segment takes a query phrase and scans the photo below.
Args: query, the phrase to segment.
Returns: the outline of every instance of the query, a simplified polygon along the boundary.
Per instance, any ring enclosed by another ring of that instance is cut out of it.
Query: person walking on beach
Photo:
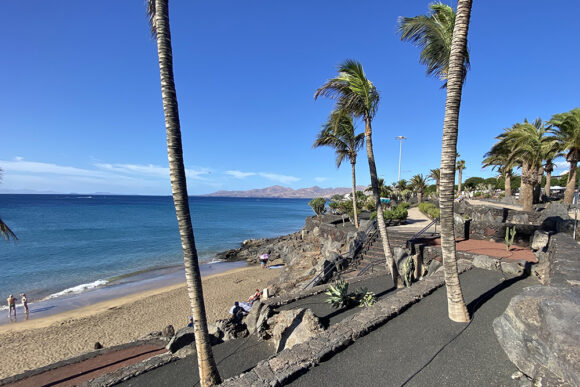
[[[13,310],[14,312],[14,318],[16,318],[16,299],[11,293],[7,299],[7,301],[9,308],[9,317],[11,320],[12,312]]]
[[[22,305],[26,314],[27,318],[29,314],[29,311],[27,299],[26,295],[23,293],[20,294],[21,298]]]
[[[261,266],[263,269],[267,267],[267,263],[270,257],[270,250],[267,250],[267,252],[260,255],[259,259],[261,264]]]

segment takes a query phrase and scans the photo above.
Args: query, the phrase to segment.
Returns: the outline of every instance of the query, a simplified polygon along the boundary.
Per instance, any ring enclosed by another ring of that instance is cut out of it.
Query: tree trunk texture
[[[570,163],[570,168],[564,198],[564,203],[568,204],[572,204],[573,202],[576,185],[577,160],[571,160]]]
[[[357,211],[356,194],[356,183],[355,162],[351,162],[352,172],[352,196],[354,215],[354,220],[355,226],[358,230],[359,227]]]
[[[510,173],[506,173],[505,176],[505,181],[504,185],[505,195],[506,197],[510,197],[512,196],[511,181],[512,174]]]
[[[448,303],[448,313],[451,320],[458,322],[468,322],[470,318],[463,296],[457,267],[453,217],[454,195],[454,187],[457,147],[458,125],[462,88],[464,53],[466,49],[470,15],[471,11],[472,0],[458,0],[457,11],[452,41],[450,58],[442,142],[440,202],[441,237],[442,252]]]
[[[546,183],[544,189],[545,192],[544,193],[547,198],[549,198],[551,195],[551,175],[552,171],[550,170],[546,170]]]
[[[541,199],[541,181],[543,176],[544,170],[541,166],[537,171],[535,175],[536,176],[536,180],[533,187],[533,204],[535,204],[540,203]]]
[[[422,198],[423,194],[422,192],[418,192],[417,195],[418,200],[418,204],[421,204],[422,202]]]
[[[522,167],[521,185],[520,192],[520,202],[523,207],[523,211],[531,211],[533,207],[533,192],[534,186],[537,182],[537,171],[532,167],[528,165],[524,164]]]
[[[460,195],[462,192],[462,169],[461,167],[458,171],[458,194]]]
[[[172,52],[168,8],[168,0],[155,0],[155,21],[161,81],[162,97],[167,137],[167,146],[171,185],[184,258],[187,287],[191,305],[191,310],[194,320],[195,340],[198,357],[198,362],[200,381],[202,386],[216,385],[222,382],[213,355],[209,339],[201,279],[189,207],[179,119],[178,106],[173,73]]]
[[[383,249],[386,259],[386,265],[387,269],[391,274],[394,284],[399,288],[404,287],[403,282],[398,273],[397,264],[394,260],[392,254],[386,226],[384,219],[383,208],[380,199],[378,180],[372,142],[372,129],[369,117],[365,117],[365,133],[367,153],[370,175],[371,185],[376,207],[379,232],[381,236]]]

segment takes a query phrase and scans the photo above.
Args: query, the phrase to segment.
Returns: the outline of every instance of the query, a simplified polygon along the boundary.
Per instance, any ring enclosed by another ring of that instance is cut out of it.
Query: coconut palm
[[[372,121],[376,113],[379,101],[379,94],[375,86],[366,76],[362,66],[359,62],[352,60],[346,60],[338,66],[338,76],[329,80],[316,91],[314,96],[316,100],[319,96],[325,96],[336,100],[336,108],[349,113],[356,118],[362,119],[365,124],[365,133],[367,153],[372,191],[375,199],[377,214],[383,214],[383,209],[380,199],[380,194],[372,141]],[[385,222],[383,216],[377,216],[379,229],[386,261],[387,268],[391,273],[394,283],[402,288],[403,284],[399,277],[395,262],[392,255]]]
[[[411,178],[410,185],[411,186],[413,191],[417,194],[418,203],[420,204],[422,201],[423,193],[424,191],[427,187],[427,182],[428,178],[423,176],[422,174],[417,174]]]
[[[458,160],[456,164],[456,168],[458,173],[458,192],[461,193],[462,191],[462,172],[464,168],[465,170],[465,160]]]
[[[427,75],[431,76],[435,76],[442,80],[446,81],[442,87],[446,87],[449,71],[452,36],[456,18],[456,14],[452,7],[440,2],[436,2],[429,5],[430,10],[428,15],[421,15],[413,17],[398,17],[398,32],[402,41],[409,41],[422,49],[420,56],[420,63],[427,66]],[[463,52],[462,82],[470,66],[469,59],[469,52],[466,45]]]
[[[364,143],[364,132],[356,135],[352,115],[342,111],[333,111],[328,120],[322,127],[312,147],[328,146],[334,148],[336,153],[336,164],[338,169],[347,157],[350,161],[352,173],[352,201],[354,212],[354,219],[355,227],[359,228],[358,221],[356,195],[356,178],[355,169],[357,154]]]
[[[524,211],[531,211],[534,197],[534,188],[538,185],[541,178],[541,170],[543,161],[557,150],[558,144],[555,136],[549,136],[544,123],[539,117],[532,123],[528,122],[526,118],[523,123],[517,123],[498,137],[504,142],[504,145],[512,150],[514,160],[521,166],[522,174],[520,193],[520,202],[522,203]]]
[[[472,0],[458,0],[457,10],[451,42],[447,83],[447,91],[443,129],[441,163],[440,170],[441,177],[440,186],[440,213],[442,254],[448,303],[448,315],[451,320],[459,322],[466,322],[470,320],[469,314],[464,301],[457,268],[453,213],[454,201],[454,186],[456,161],[459,111],[467,56],[467,37],[472,4]],[[437,61],[437,56],[432,59]]]
[[[435,168],[437,169],[431,169],[430,171],[429,178],[435,181],[436,185],[436,192],[437,196],[439,196],[439,192],[440,174],[440,168]]]
[[[19,240],[18,239],[15,233],[0,219],[0,236],[2,236],[7,241],[11,239],[15,240]],[[0,167],[0,181],[1,183],[3,170]]]
[[[511,179],[513,175],[513,169],[516,165],[516,162],[514,158],[512,149],[503,142],[501,141],[493,145],[489,152],[485,153],[482,164],[484,168],[490,167],[497,170],[504,179],[505,196],[507,197],[512,196],[511,185]],[[497,138],[501,140],[498,136]]]
[[[573,201],[576,179],[577,164],[580,159],[580,108],[575,108],[568,112],[555,114],[552,117],[548,122],[551,126],[550,130],[557,136],[563,151],[567,152],[566,159],[570,164],[570,170],[568,174],[568,178],[564,198],[564,202],[571,205]]]
[[[171,40],[168,9],[168,0],[148,0],[147,7],[152,34],[157,43],[161,82],[162,98],[167,138],[170,179],[183,252],[187,286],[194,323],[194,330],[200,381],[202,386],[216,385],[222,382],[213,355],[209,339],[203,294],[197,254],[189,208],[180,126],[177,98],[173,74],[173,66]]]

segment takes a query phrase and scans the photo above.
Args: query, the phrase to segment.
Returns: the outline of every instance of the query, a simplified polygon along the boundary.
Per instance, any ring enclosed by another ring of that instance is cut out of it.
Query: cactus
[[[516,229],[514,225],[513,228],[507,227],[506,230],[505,239],[506,249],[509,253],[509,251],[512,245],[516,234]]]
[[[402,265],[403,279],[406,287],[410,287],[412,282],[412,278],[415,268],[415,266],[414,261],[412,256],[409,256]]]

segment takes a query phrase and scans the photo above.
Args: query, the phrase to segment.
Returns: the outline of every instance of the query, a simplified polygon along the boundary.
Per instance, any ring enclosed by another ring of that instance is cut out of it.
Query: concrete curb
[[[360,312],[343,320],[313,339],[285,350],[257,364],[252,370],[224,381],[221,386],[279,386],[288,383],[322,361],[341,351],[356,340],[383,325],[415,303],[445,284],[443,271],[418,282],[414,283],[412,287],[401,289],[391,296]],[[459,259],[458,266],[458,272],[462,273],[473,268],[471,262]]]

